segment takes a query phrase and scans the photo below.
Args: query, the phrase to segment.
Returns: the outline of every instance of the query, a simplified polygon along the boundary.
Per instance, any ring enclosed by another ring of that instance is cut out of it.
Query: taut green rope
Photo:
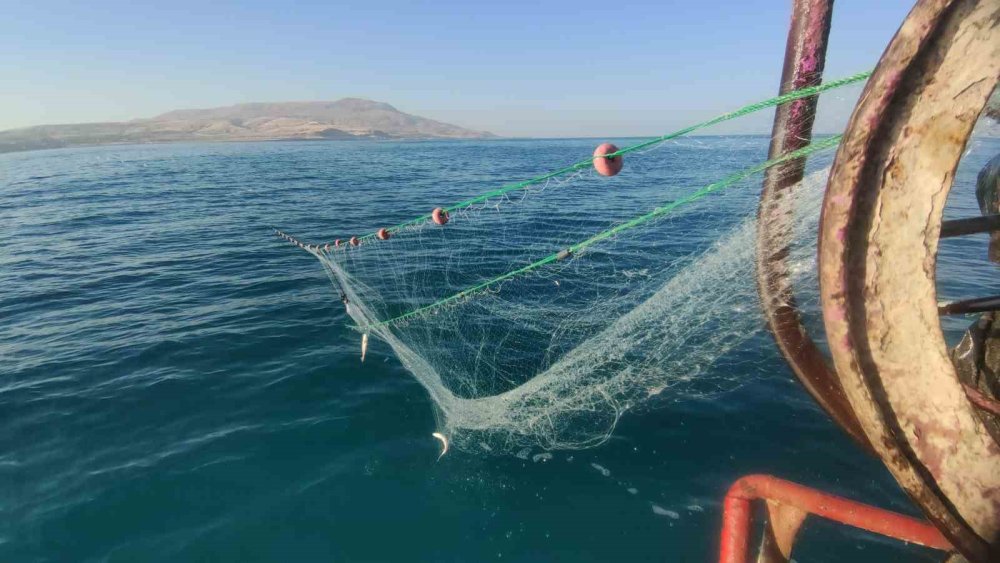
[[[569,252],[574,254],[595,244],[622,232],[639,226],[664,215],[682,206],[698,200],[711,193],[730,186],[752,175],[787,161],[805,157],[816,152],[835,146],[840,142],[842,135],[835,135],[730,175],[714,183],[707,185],[688,195],[659,207],[645,214],[632,219],[568,247]],[[566,254],[561,250],[520,268],[505,273],[430,304],[384,321],[373,323],[374,327],[397,323],[463,298],[494,285],[529,272],[556,261]]]
[[[791,101],[812,96],[865,80],[871,75],[873,71],[866,71],[814,86],[792,91],[772,98],[742,107],[736,110],[661,136],[621,149],[616,152],[605,155],[606,158],[622,155],[656,145],[701,129]],[[444,208],[448,212],[467,207],[510,192],[520,190],[556,177],[574,172],[592,166],[593,156],[551,172],[523,181],[507,185]],[[429,213],[387,228],[388,233],[395,233],[405,228],[425,222],[432,217]],[[359,237],[359,241],[377,237],[376,232]]]

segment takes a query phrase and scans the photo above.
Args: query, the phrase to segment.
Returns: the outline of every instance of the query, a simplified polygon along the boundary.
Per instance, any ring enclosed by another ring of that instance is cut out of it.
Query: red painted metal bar
[[[749,559],[749,538],[751,531],[751,502],[757,500],[768,500],[791,506],[803,511],[870,532],[940,550],[951,550],[952,546],[936,528],[924,521],[833,495],[769,475],[749,475],[738,480],[730,488],[725,497],[719,563],[746,563]]]

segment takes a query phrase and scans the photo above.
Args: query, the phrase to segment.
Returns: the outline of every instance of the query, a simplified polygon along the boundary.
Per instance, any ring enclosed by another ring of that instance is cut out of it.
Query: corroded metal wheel
[[[885,52],[850,121],[834,165],[824,201],[819,250],[823,316],[838,379],[867,439],[903,488],[963,555],[973,561],[1000,561],[1000,446],[984,425],[957,378],[940,325],[935,283],[936,257],[943,209],[961,156],[974,125],[1000,75],[1000,0],[922,0],[917,4]]]

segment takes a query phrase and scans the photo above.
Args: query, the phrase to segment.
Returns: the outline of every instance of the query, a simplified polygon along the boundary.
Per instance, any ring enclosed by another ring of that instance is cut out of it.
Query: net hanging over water
[[[425,215],[363,235],[307,244],[278,230],[278,234],[313,254],[324,267],[361,342],[383,341],[428,392],[435,406],[439,433],[465,450],[504,452],[532,446],[561,450],[594,446],[609,438],[622,414],[660,401],[704,396],[739,384],[741,368],[716,369],[721,357],[732,364],[746,361],[732,356],[764,327],[753,280],[756,190],[745,189],[759,182],[759,172],[789,161],[810,157],[810,173],[784,202],[796,228],[793,270],[799,284],[815,283],[815,233],[831,150],[840,136],[824,137],[795,152],[736,169],[714,182],[697,186],[679,173],[677,138],[687,133],[787,102],[864,81],[869,73],[782,95],[610,154],[626,160],[624,172],[613,178],[598,177],[589,158],[535,178],[498,188],[454,204],[430,201]],[[728,158],[724,141],[709,157],[723,165]],[[733,154],[746,152],[746,140],[734,139]]]

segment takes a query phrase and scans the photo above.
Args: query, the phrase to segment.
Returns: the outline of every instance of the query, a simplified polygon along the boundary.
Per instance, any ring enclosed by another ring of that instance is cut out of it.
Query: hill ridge
[[[0,132],[0,152],[7,152],[76,146],[133,143],[154,143],[192,141],[328,140],[389,139],[482,139],[496,137],[492,133],[473,130],[400,111],[388,103],[357,97],[349,97],[333,101],[251,102],[211,108],[181,109],[169,111],[151,118],[143,118],[122,122],[44,125]]]

